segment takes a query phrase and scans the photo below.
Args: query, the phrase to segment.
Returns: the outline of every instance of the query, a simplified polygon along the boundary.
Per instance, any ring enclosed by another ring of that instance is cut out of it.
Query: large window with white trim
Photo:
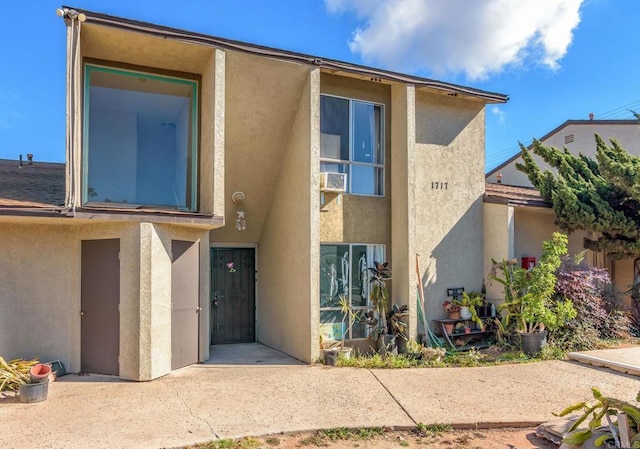
[[[198,80],[92,64],[85,64],[83,151],[83,204],[134,208],[143,206],[192,211],[197,209]]]
[[[339,303],[341,294],[347,298],[351,306],[358,311],[362,319],[365,312],[372,309],[370,297],[370,276],[368,268],[374,267],[374,261],[385,262],[385,245],[353,244],[338,243],[334,244],[321,244],[320,249],[320,319],[321,333],[324,339],[335,340],[340,340],[345,332],[345,338],[350,339],[367,338],[368,330],[363,319],[350,326],[347,318],[344,323]]]
[[[348,190],[350,194],[384,196],[384,159],[383,106],[374,103],[326,95],[321,95],[320,104],[321,138],[321,172],[328,172],[347,173]]]

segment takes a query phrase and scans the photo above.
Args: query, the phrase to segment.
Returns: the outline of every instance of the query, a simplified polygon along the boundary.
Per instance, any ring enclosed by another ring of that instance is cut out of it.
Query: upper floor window
[[[363,195],[384,195],[384,147],[382,126],[384,122],[383,117],[383,107],[377,104],[351,99],[322,95],[320,99],[321,152],[321,172],[330,172],[347,173],[348,193]]]
[[[83,148],[83,204],[93,204],[116,203],[120,207],[152,206],[180,210],[197,210],[197,115],[198,82],[194,80],[88,64],[85,69]]]

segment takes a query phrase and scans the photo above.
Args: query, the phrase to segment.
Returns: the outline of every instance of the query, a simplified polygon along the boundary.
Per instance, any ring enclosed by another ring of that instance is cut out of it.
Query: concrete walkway
[[[605,367],[621,372],[640,376],[640,346],[634,346],[634,347],[576,352],[569,353],[568,357],[581,363],[589,364],[594,366]]]
[[[597,385],[605,394],[632,401],[640,389],[640,380],[636,377],[605,369],[581,365],[575,362],[555,361],[494,367],[387,370],[373,370],[300,365],[290,358],[291,364],[239,364],[227,363],[215,364],[215,354],[212,364],[195,365],[181,369],[153,382],[140,383],[120,381],[110,377],[68,375],[51,384],[47,401],[36,404],[21,404],[11,396],[0,398],[0,447],[79,448],[151,448],[178,447],[214,439],[337,427],[383,426],[412,427],[419,423],[506,425],[536,424],[548,420],[566,406],[591,397],[590,387]]]

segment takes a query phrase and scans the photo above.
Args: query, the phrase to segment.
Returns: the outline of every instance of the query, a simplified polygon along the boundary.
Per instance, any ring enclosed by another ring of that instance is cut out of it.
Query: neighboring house
[[[0,245],[6,258],[0,271],[0,355],[62,359],[70,372],[91,371],[136,380],[150,380],[187,364],[207,360],[217,344],[257,341],[310,363],[318,358],[320,333],[335,338],[342,330],[336,300],[343,293],[358,310],[369,310],[367,266],[387,260],[393,271],[392,302],[410,305],[410,335],[417,336],[417,284],[424,286],[429,319],[442,317],[447,288],[460,286],[479,291],[483,276],[483,224],[485,104],[507,102],[507,96],[441,82],[84,11],[64,10],[68,43],[66,187],[61,201],[45,201],[40,208],[0,208]],[[367,330],[359,323],[346,333],[355,343],[367,348]],[[416,254],[420,255],[422,279],[416,279]]]
[[[582,153],[589,157],[595,158],[596,150],[595,137],[596,133],[608,143],[611,139],[615,139],[628,152],[635,155],[640,155],[640,122],[636,120],[597,120],[568,120],[539,139],[544,145],[561,149],[565,148],[574,154]],[[515,163],[523,163],[519,152],[517,154],[491,170],[485,175],[488,182],[497,183],[500,178],[502,184],[527,187],[533,187],[526,174],[516,170]],[[541,167],[550,168],[540,157],[534,154],[534,158]]]
[[[487,183],[485,199],[485,230],[494,229],[484,234],[487,241],[501,242],[502,248],[496,259],[507,258],[540,257],[543,241],[550,238],[553,232],[561,230],[555,225],[555,215],[549,204],[542,201],[526,175],[516,169],[515,164],[522,161],[519,153],[485,174]],[[597,134],[607,141],[614,139],[631,154],[640,155],[640,125],[638,120],[569,120],[539,139],[544,145],[557,148],[565,148],[574,154],[582,153],[595,159],[596,150],[595,135]],[[614,261],[605,259],[602,254],[589,253],[584,254],[588,263],[608,269],[617,287],[622,291],[628,290],[633,282],[634,272],[633,260]],[[569,248],[571,253],[575,254],[583,250],[583,240],[586,235],[584,231],[576,231],[569,236]],[[538,156],[534,154],[534,159],[543,169],[550,167]],[[486,222],[492,223],[489,227]]]

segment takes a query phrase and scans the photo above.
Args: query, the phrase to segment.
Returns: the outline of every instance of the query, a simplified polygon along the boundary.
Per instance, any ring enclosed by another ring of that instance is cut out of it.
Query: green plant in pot
[[[388,267],[388,262],[380,263],[376,261],[373,268],[369,268],[371,289],[370,290],[370,300],[376,312],[370,311],[365,314],[366,322],[372,329],[369,338],[377,342],[381,351],[384,352],[395,347],[395,338],[393,334],[388,333],[387,316],[390,301],[387,283],[391,278],[391,271]]]
[[[461,317],[469,319],[475,322],[478,328],[479,329],[483,328],[484,324],[480,318],[478,313],[478,309],[483,303],[483,299],[481,294],[476,292],[466,293],[468,292],[462,291],[462,300],[456,300],[459,305],[462,309],[466,309],[467,313],[463,315],[461,312]]]
[[[393,335],[398,346],[406,349],[406,343],[408,338],[405,332],[408,326],[409,309],[407,305],[400,305],[394,304],[387,315],[387,324],[388,326],[387,333]]]
[[[539,352],[546,343],[547,331],[553,331],[575,317],[576,313],[570,300],[559,300],[554,298],[556,279],[556,272],[561,263],[561,257],[567,253],[567,236],[556,231],[550,240],[543,242],[543,251],[539,263],[532,269],[526,270],[517,266],[517,260],[504,260],[500,263],[494,261],[494,267],[489,278],[498,282],[504,286],[505,302],[499,306],[499,310],[504,313],[499,326],[500,331],[504,333],[513,328],[519,337],[520,343],[524,352],[529,355]],[[496,270],[501,270],[502,276],[496,275]]]

